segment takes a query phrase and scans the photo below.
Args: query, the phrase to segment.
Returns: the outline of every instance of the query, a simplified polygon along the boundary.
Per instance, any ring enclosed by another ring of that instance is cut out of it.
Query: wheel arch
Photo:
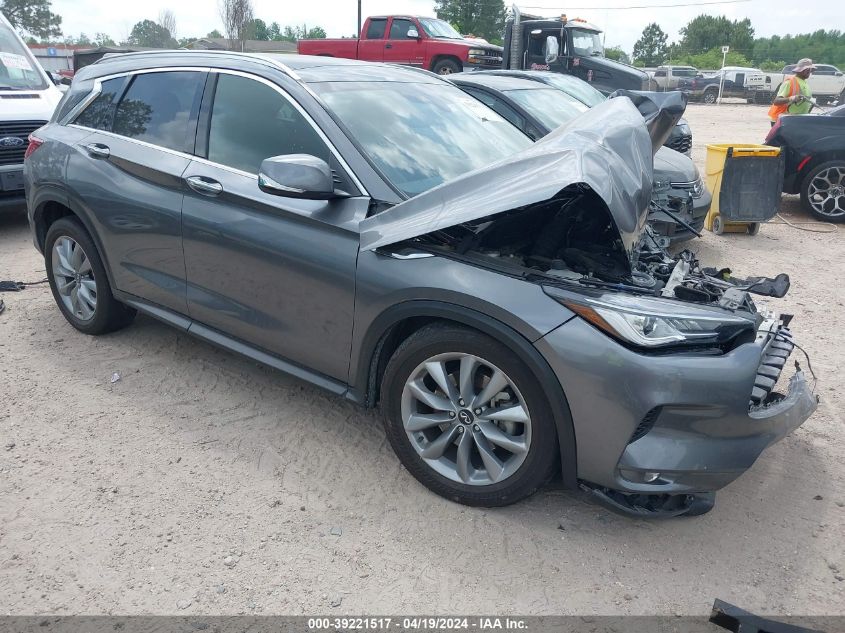
[[[32,223],[35,241],[38,248],[43,253],[47,234],[51,225],[61,217],[73,217],[82,224],[94,243],[107,274],[108,280],[112,288],[114,287],[111,270],[106,253],[92,222],[84,212],[67,200],[58,200],[52,197],[47,197],[37,201],[33,208],[32,217]]]
[[[810,159],[802,168],[800,174],[800,188],[803,189],[807,177],[815,168],[824,163],[837,160],[845,162],[845,148],[840,149],[829,149],[818,152],[813,152]]]
[[[577,488],[577,445],[571,413],[565,393],[552,369],[530,340],[508,325],[490,316],[459,305],[427,300],[417,300],[400,303],[382,312],[371,324],[361,340],[356,366],[349,368],[354,373],[351,377],[349,398],[372,408],[379,402],[381,381],[386,364],[400,344],[409,336],[424,326],[437,322],[449,323],[472,328],[505,344],[523,361],[540,383],[553,413],[558,436],[563,482],[568,487]]]

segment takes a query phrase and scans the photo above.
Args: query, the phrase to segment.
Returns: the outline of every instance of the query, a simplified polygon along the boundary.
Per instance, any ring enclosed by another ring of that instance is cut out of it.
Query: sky
[[[703,13],[726,16],[730,19],[750,18],[758,36],[765,36],[804,33],[822,29],[845,28],[845,2],[838,0],[752,0],[727,4],[708,5],[712,0],[630,0],[574,0],[577,6],[555,6],[560,0],[522,0],[527,3],[519,5],[523,12],[552,16],[565,12],[570,17],[581,17],[605,30],[605,46],[620,46],[629,54],[646,24],[655,20],[669,36],[669,42],[678,39],[678,31],[693,18]],[[223,31],[215,0],[181,0],[177,3],[165,0],[147,0],[140,2],[105,0],[52,0],[53,10],[63,17],[63,32],[67,35],[106,33],[117,41],[126,39],[134,24],[144,19],[156,20],[160,9],[170,8],[176,16],[178,37],[203,36],[215,28]],[[357,4],[356,0],[311,0],[307,2],[292,2],[288,0],[253,0],[254,14],[269,24],[322,26],[330,37],[351,36],[356,30]],[[363,18],[371,14],[404,13],[434,16],[434,0],[362,0]],[[614,8],[636,5],[663,5],[689,3],[695,6],[620,10]],[[528,3],[533,3],[543,8],[533,9]]]

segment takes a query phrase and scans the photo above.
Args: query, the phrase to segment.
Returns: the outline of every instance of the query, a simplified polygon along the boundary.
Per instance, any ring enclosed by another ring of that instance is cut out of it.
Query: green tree
[[[156,48],[171,48],[175,47],[177,43],[171,36],[169,31],[164,27],[151,20],[147,19],[137,23],[134,25],[127,41],[130,46],[134,46]]]
[[[270,39],[269,29],[264,21],[258,18],[254,18],[247,23],[245,27],[247,36],[247,39],[266,41]]]
[[[745,54],[751,54],[754,40],[754,30],[749,19],[730,21],[726,16],[699,15],[680,30],[681,38],[679,46],[683,53],[693,55],[704,53],[712,49],[726,45],[737,52]]]
[[[106,33],[99,32],[94,35],[93,44],[98,47],[112,46],[116,46],[115,41]]]
[[[308,39],[326,39],[326,31],[321,27],[317,26],[310,29],[307,33],[305,37]]]
[[[435,10],[437,17],[450,23],[461,33],[482,37],[492,42],[501,42],[505,19],[505,6],[503,0],[435,0]]]
[[[667,42],[668,36],[662,30],[657,23],[650,23],[643,31],[641,36],[634,46],[633,51],[633,58],[645,66],[653,66],[661,64],[665,61],[667,54]]]
[[[24,31],[36,37],[45,39],[62,35],[61,27],[62,17],[51,12],[51,0],[0,0],[0,10],[13,27]]]
[[[206,37],[209,38],[223,38],[224,36],[219,30],[215,29],[208,33]]]
[[[277,41],[281,39],[281,28],[278,22],[273,21],[268,28],[268,33],[270,40]]]
[[[630,58],[620,46],[615,46],[611,47],[605,48],[605,57],[609,59],[621,62],[626,64],[630,64],[631,62]]]
[[[682,55],[676,58],[671,58],[671,62],[677,64],[693,66],[700,69],[708,69],[713,70],[722,68],[722,59],[721,46],[702,53],[694,55]],[[725,61],[725,66],[739,66],[746,67],[751,66],[751,62],[742,53],[732,50],[727,55]]]

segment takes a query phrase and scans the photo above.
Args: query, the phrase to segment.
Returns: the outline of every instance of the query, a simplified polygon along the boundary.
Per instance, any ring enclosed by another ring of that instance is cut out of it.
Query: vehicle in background
[[[600,29],[578,18],[570,19],[563,15],[558,18],[543,18],[522,13],[514,4],[505,28],[503,68],[513,70],[541,70],[571,75],[588,82],[604,94],[608,94],[618,89],[648,90],[652,81],[647,73],[632,66],[605,58]]]
[[[502,70],[500,71],[481,71],[485,74],[511,76],[540,82],[562,91],[579,100],[591,108],[608,98],[589,84],[573,76],[544,71],[532,71]],[[692,134],[690,126],[685,118],[681,118],[673,129],[664,145],[687,156],[691,156]]]
[[[699,71],[695,67],[686,66],[662,65],[657,67],[651,76],[654,83],[654,89],[663,91],[670,90],[674,90],[679,88],[679,84],[682,79],[690,79],[699,75]]]
[[[480,40],[464,38],[445,21],[433,18],[404,15],[370,17],[364,22],[361,39],[305,39],[297,41],[297,49],[300,54],[343,58],[417,66],[441,75],[456,73],[465,70],[500,68],[502,64],[502,48]]]
[[[782,147],[786,154],[783,193],[800,194],[802,205],[818,219],[831,222],[845,222],[845,105],[841,105],[823,114],[813,115],[782,115],[771,129],[765,140],[765,144]]]
[[[755,100],[755,95],[762,94],[765,86],[763,73],[760,69],[741,67],[726,67],[722,70],[707,76],[700,74],[696,77],[680,80],[678,89],[686,93],[690,100],[701,101],[708,104],[716,103],[719,95],[720,81],[722,84],[722,98],[742,98],[751,101]],[[724,74],[724,82],[721,81]]]
[[[806,81],[816,101],[821,104],[828,104],[838,102],[841,106],[845,101],[845,77],[839,69],[833,65],[816,63],[816,69]],[[759,98],[771,101],[782,82],[794,74],[795,64],[785,66],[781,73],[764,72],[764,87],[761,91]]]
[[[787,318],[757,309],[750,295],[784,296],[788,278],[739,280],[702,267],[688,250],[673,258],[653,245],[647,225],[653,155],[683,111],[681,94],[660,93],[666,101],[640,110],[626,96],[605,101],[535,144],[488,107],[433,74],[391,65],[299,56],[167,51],[111,57],[80,70],[53,120],[32,137],[25,172],[30,225],[59,311],[75,329],[93,336],[126,327],[138,311],[365,406],[381,407],[386,436],[410,475],[451,501],[484,506],[509,505],[531,494],[558,472],[567,487],[582,487],[615,507],[641,516],[699,514],[711,509],[716,491],[748,470],[765,448],[801,425],[818,406],[802,372],[797,371],[784,391],[773,389],[793,347]],[[289,442],[308,428],[280,429]]]
[[[49,120],[62,96],[52,77],[46,73],[5,17],[0,13],[0,213],[25,211],[23,164],[27,149],[29,135]]]
[[[567,93],[542,82],[490,72],[456,75],[448,80],[492,109],[535,141],[587,111],[589,106]],[[672,241],[680,241],[693,238],[695,234],[658,208],[665,205],[696,230],[701,230],[711,203],[711,196],[691,159],[664,146],[654,154],[652,199],[655,205],[647,217],[655,233]]]

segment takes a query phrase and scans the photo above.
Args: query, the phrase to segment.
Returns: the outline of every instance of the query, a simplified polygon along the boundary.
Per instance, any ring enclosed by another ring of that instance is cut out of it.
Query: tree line
[[[665,63],[694,66],[698,68],[715,69],[722,67],[721,47],[726,45],[731,48],[725,59],[726,65],[756,67],[766,70],[779,70],[784,66],[805,57],[812,58],[816,63],[832,64],[845,69],[845,32],[838,30],[820,30],[806,34],[764,37],[755,37],[755,31],[749,19],[731,20],[724,16],[700,15],[689,22],[680,32],[680,40],[668,44],[668,36],[657,23],[651,23],[645,27],[632,52],[633,64],[640,66],[655,66]]]
[[[137,22],[132,28],[127,38],[118,42],[106,33],[99,32],[92,36],[82,33],[77,36],[62,36],[62,19],[60,15],[53,13],[50,0],[0,0],[0,9],[13,26],[29,35],[29,43],[55,43],[84,46],[125,46],[157,48],[180,48],[189,47],[200,38],[196,37],[178,37],[175,14],[169,9],[162,10],[156,20],[147,19]],[[277,22],[266,23],[263,19],[254,17],[251,0],[219,0],[218,9],[225,33],[215,29],[207,34],[205,38],[227,38],[234,48],[241,49],[245,40],[278,41],[294,42],[306,38],[326,38],[326,32],[321,26],[282,26]]]

